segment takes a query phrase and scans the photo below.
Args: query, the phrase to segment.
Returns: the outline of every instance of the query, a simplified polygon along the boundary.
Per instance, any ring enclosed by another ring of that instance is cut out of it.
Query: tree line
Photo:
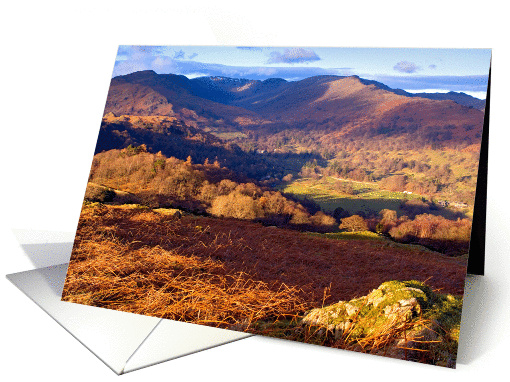
[[[172,157],[168,158],[160,153],[154,154],[147,152],[145,146],[129,146],[125,149],[107,151],[94,155],[89,181],[94,183],[132,193],[137,201],[151,207],[166,207],[179,208],[198,214],[208,214],[219,217],[242,219],[259,221],[265,224],[317,231],[329,231],[337,229],[337,223],[333,217],[322,212],[316,204],[308,200],[302,201],[251,181],[223,166],[217,161],[211,163],[207,160],[200,164],[194,164],[190,155],[185,161]],[[100,200],[91,188],[86,197],[90,200]]]

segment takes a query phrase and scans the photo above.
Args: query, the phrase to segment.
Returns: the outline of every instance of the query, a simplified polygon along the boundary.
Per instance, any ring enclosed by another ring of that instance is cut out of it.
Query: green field
[[[316,236],[333,240],[364,240],[371,244],[376,248],[386,247],[403,248],[411,252],[424,252],[438,253],[433,250],[417,244],[406,244],[397,242],[389,238],[371,231],[361,231],[357,232],[343,232],[321,233],[317,233],[307,232],[306,235]],[[465,262],[467,258],[467,255],[458,257],[460,263]]]
[[[353,195],[334,190],[333,185],[339,180],[329,177],[323,177],[319,182],[309,178],[299,179],[284,185],[279,189],[283,192],[292,194],[299,198],[308,198],[314,200],[326,212],[332,213],[338,206],[352,214],[362,211],[368,214],[375,212],[376,214],[383,209],[388,209],[395,210],[400,214],[404,213],[400,208],[402,201],[412,199],[421,198],[421,196],[414,194],[409,194],[384,190],[380,190],[376,183],[362,182],[340,181],[351,185],[355,194]]]
[[[210,131],[210,133],[219,138],[223,140],[230,140],[240,138],[245,138],[248,136],[244,133],[240,132],[218,132]]]
[[[323,233],[325,234],[317,233],[308,233],[309,235],[323,237],[330,239],[343,240],[372,240],[376,241],[389,242],[390,240],[376,233],[369,231],[361,231],[357,232],[343,232]]]
[[[361,211],[368,215],[375,215],[384,209],[388,209],[396,211],[398,216],[407,215],[408,212],[401,208],[402,202],[413,199],[423,199],[422,195],[400,192],[384,190],[380,189],[378,184],[369,182],[360,182],[345,180],[340,180],[330,177],[323,177],[318,180],[307,178],[297,179],[291,182],[283,184],[278,189],[285,193],[291,194],[301,199],[307,198],[316,202],[324,212],[331,213],[339,207],[347,211],[351,214],[355,214]],[[457,219],[459,211],[448,208],[438,208],[427,212],[436,215],[440,215],[448,219],[453,220]],[[339,191],[334,186],[339,182],[352,186],[352,194]],[[471,212],[466,212],[463,216],[472,217]]]

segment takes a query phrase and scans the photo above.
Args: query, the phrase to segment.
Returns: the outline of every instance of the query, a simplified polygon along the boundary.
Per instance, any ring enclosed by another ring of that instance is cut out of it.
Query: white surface
[[[53,244],[72,243],[74,242],[75,232],[59,232],[39,230],[13,229],[12,230],[17,242],[21,245],[30,245]],[[70,257],[70,253],[65,253],[61,254],[58,254],[64,256],[69,255],[64,263],[68,261]],[[56,265],[61,263],[50,264],[52,265]]]
[[[12,232],[23,251],[32,264],[32,269],[43,268],[60,264],[68,263],[70,259],[74,240],[75,232],[63,232],[41,231],[17,229],[13,229]]]
[[[507,12],[503,2],[388,1],[366,2],[313,2],[281,4],[274,1],[240,2],[198,2],[191,0],[170,6],[167,1],[50,2],[11,2],[2,8],[1,39],[2,107],[1,194],[2,207],[1,268],[3,274],[31,269],[32,264],[17,245],[10,228],[35,229],[70,232],[75,230],[118,44],[320,45],[343,46],[489,47],[493,52],[487,257],[486,276],[481,287],[488,297],[478,304],[477,316],[471,319],[468,337],[472,342],[467,364],[460,363],[455,371],[382,358],[256,337],[243,340],[123,375],[122,380],[248,381],[273,380],[367,380],[390,381],[403,378],[418,381],[460,380],[465,381],[498,380],[507,374],[509,334],[510,248],[508,157],[510,138],[508,119],[510,80]],[[4,278],[0,281],[2,301],[2,374],[6,379],[70,381],[113,380],[115,375]]]
[[[213,347],[223,345],[227,343],[247,338],[253,336],[250,334],[222,329],[163,319],[128,361],[124,369],[126,373],[148,366],[174,359],[180,357],[189,355],[199,350],[206,351]]]

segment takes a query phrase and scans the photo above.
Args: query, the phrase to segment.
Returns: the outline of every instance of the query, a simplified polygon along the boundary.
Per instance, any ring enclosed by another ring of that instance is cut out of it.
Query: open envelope
[[[71,334],[117,374],[122,374],[192,353],[248,337],[250,334],[203,326],[100,308],[60,301],[67,270],[68,263],[49,266],[47,258],[51,253],[51,261],[64,260],[70,256],[70,243],[21,244],[34,264],[45,267],[9,275],[6,277]],[[16,236],[24,236],[22,232]],[[42,258],[45,253],[46,260]]]

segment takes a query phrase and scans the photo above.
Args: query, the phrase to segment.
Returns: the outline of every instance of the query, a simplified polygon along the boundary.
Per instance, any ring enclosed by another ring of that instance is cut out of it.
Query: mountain
[[[105,113],[137,115],[159,115],[173,117],[188,125],[219,135],[227,133],[253,134],[268,136],[284,131],[313,132],[326,141],[336,145],[345,138],[402,137],[421,144],[437,142],[449,145],[479,143],[484,113],[473,106],[473,98],[463,93],[429,94],[411,94],[402,90],[392,89],[381,83],[363,79],[357,76],[316,76],[293,82],[273,78],[262,81],[221,77],[203,77],[192,79],[172,74],[157,74],[152,71],[143,71],[113,78],[106,103]]]
[[[199,82],[193,82],[184,76],[171,74],[157,74],[153,71],[147,70],[113,78],[111,82],[104,113],[112,112],[116,115],[161,115],[181,118],[194,125],[216,119],[220,119],[227,115],[232,118],[239,116],[253,116],[255,114],[227,105],[231,97],[229,93]]]
[[[458,104],[466,106],[475,108],[481,110],[485,110],[485,100],[478,99],[462,92],[455,92],[451,91],[447,93],[416,93],[410,94],[410,96],[426,98],[437,100],[452,100]]]
[[[389,91],[399,95],[402,95],[408,97],[414,97],[425,98],[435,100],[451,100],[461,105],[475,108],[480,110],[484,110],[485,106],[485,101],[471,96],[465,93],[459,92],[455,92],[451,91],[446,93],[428,93],[424,92],[420,93],[410,93],[405,91],[401,89],[393,89],[387,86],[382,83],[376,81],[363,79],[357,76],[353,76],[358,78],[363,84],[368,85],[373,85],[381,89]]]

